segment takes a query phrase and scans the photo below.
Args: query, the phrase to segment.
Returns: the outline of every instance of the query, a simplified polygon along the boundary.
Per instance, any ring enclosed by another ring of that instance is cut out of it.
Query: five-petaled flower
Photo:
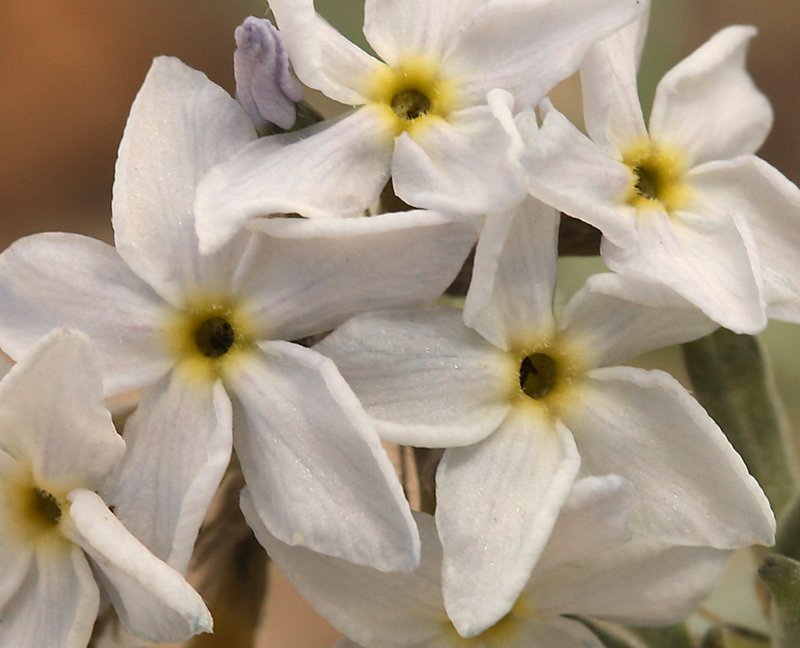
[[[86,337],[79,332],[56,330],[43,339],[10,370],[4,359],[0,389],[0,641],[3,647],[86,648],[101,604],[101,591],[114,605],[123,626],[147,640],[156,642],[179,641],[199,632],[211,632],[211,617],[201,598],[176,571],[154,556],[119,522],[96,492],[123,455],[125,443],[116,431],[103,401],[102,380],[95,356]]]
[[[180,570],[186,569],[202,518],[230,461],[233,445],[258,512],[271,532],[285,541],[384,569],[411,569],[418,559],[419,538],[397,477],[367,416],[329,359],[292,341],[328,331],[352,315],[369,309],[424,303],[439,296],[456,275],[476,238],[476,223],[423,211],[361,219],[314,221],[296,218],[265,219],[257,232],[244,231],[213,255],[200,255],[191,211],[196,182],[208,168],[256,137],[249,119],[230,95],[176,59],[159,58],[153,66],[133,106],[120,149],[113,199],[116,248],[76,234],[41,234],[18,241],[0,256],[0,344],[15,358],[55,325],[86,330],[99,352],[107,395],[145,387],[141,402],[124,427],[128,449],[109,495],[121,520],[158,555]]]

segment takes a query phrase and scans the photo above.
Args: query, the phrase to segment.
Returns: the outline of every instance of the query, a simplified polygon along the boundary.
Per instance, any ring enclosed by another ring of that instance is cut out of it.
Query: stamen
[[[662,180],[657,169],[648,168],[646,165],[634,167],[633,171],[636,176],[635,190],[638,195],[651,200],[659,200],[661,192]]]
[[[426,114],[431,110],[432,106],[431,100],[423,93],[413,89],[409,89],[400,92],[393,96],[391,102],[391,107],[395,113],[404,120],[411,121],[420,117]]]
[[[235,341],[235,333],[233,328],[227,320],[219,317],[212,317],[202,322],[195,332],[195,340],[197,347],[201,354],[209,358],[218,358],[226,354],[231,348]]]
[[[555,361],[548,355],[541,353],[535,353],[524,358],[520,366],[519,377],[520,385],[525,394],[534,399],[540,399],[552,392],[556,384],[557,374]]]

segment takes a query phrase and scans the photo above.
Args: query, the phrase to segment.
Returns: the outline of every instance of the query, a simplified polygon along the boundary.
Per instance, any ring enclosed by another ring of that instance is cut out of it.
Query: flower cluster
[[[153,642],[175,641],[211,629],[210,615],[184,579],[201,525],[222,479],[233,464],[243,475],[242,512],[260,542],[304,595],[348,637],[341,645],[370,648],[486,646],[568,648],[603,645],[577,614],[637,625],[677,623],[712,589],[731,550],[774,541],[775,520],[765,495],[719,427],[686,390],[669,374],[621,365],[645,351],[701,338],[720,327],[756,334],[770,317],[800,323],[800,190],[755,154],[769,130],[772,111],[744,68],[752,28],[725,28],[663,77],[647,126],[638,99],[636,76],[649,13],[646,0],[366,0],[364,34],[381,61],[353,46],[316,13],[312,0],[269,0],[277,25],[251,17],[236,31],[237,102],[202,74],[171,58],[156,58],[134,103],[119,150],[112,204],[115,246],[62,232],[29,236],[0,254],[0,348],[17,362],[0,384],[0,505],[4,568],[0,590],[0,646],[85,647],[104,594],[127,629]],[[601,257],[613,272],[592,276],[559,314],[553,311],[561,211],[602,231]],[[435,509],[413,513],[381,442],[444,450],[436,472]],[[546,99],[555,85],[580,69],[587,137]],[[314,123],[292,69],[304,84],[355,108],[334,121]],[[141,397],[118,435],[102,399],[134,391]],[[473,250],[471,280],[461,308],[437,300],[453,283]],[[379,205],[388,186],[410,209],[388,213]]]

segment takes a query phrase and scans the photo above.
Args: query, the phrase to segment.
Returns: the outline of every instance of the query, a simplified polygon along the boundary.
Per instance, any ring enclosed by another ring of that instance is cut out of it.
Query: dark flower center
[[[541,399],[551,393],[556,384],[557,374],[555,361],[548,355],[541,353],[534,353],[524,358],[521,363],[519,374],[520,386],[526,395],[534,399]]]
[[[640,196],[652,200],[659,200],[663,187],[664,182],[658,169],[650,167],[647,165],[637,165],[633,170],[636,176],[635,191]]]
[[[44,522],[53,526],[57,526],[60,521],[62,513],[60,505],[57,499],[50,493],[34,486],[33,493],[33,505],[34,509]]]
[[[203,356],[210,358],[218,358],[224,355],[230,350],[234,343],[235,339],[235,333],[231,324],[225,319],[218,317],[212,317],[202,322],[195,332],[195,341],[198,349]]]
[[[428,113],[432,109],[432,104],[430,100],[425,94],[413,89],[408,89],[398,93],[391,99],[391,106],[394,112],[401,118],[408,121],[414,120]]]

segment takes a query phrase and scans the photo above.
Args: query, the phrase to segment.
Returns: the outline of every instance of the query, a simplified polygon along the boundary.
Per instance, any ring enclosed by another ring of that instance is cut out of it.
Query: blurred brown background
[[[115,153],[130,105],[153,57],[162,53],[177,56],[232,92],[233,80],[231,61],[234,28],[248,15],[266,15],[266,2],[253,0],[2,0],[0,7],[0,245],[0,250],[22,235],[45,230],[77,231],[111,241],[110,203]],[[642,74],[642,95],[648,106],[656,81],[666,70],[727,23],[755,24],[761,32],[752,45],[749,67],[757,83],[774,103],[776,120],[773,132],[761,154],[797,183],[800,179],[800,7],[797,0],[654,0],[653,19]],[[337,634],[316,618],[279,578],[273,581],[280,593],[271,597],[262,645],[286,648],[323,648],[332,644]],[[780,386],[791,410],[796,410],[794,391],[800,384],[800,363],[796,358],[797,326],[772,324],[766,336],[770,343],[784,348],[775,361]],[[358,41],[362,0],[317,0],[317,7],[350,37]]]

